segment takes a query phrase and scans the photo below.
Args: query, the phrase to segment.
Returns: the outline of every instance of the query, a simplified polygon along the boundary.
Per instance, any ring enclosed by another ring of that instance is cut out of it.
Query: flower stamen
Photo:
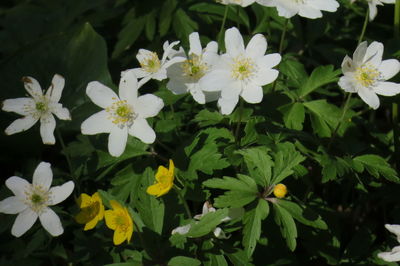
[[[363,87],[373,87],[376,83],[376,82],[380,80],[382,76],[380,72],[377,69],[377,68],[369,64],[365,64],[356,69],[356,73],[355,78]]]
[[[139,61],[141,68],[147,72],[151,73],[155,73],[160,69],[161,65],[161,63],[158,57],[157,53],[153,52],[149,52],[145,58],[143,60]]]
[[[113,123],[117,125],[121,128],[123,128],[126,124],[129,128],[132,125],[137,116],[132,106],[128,104],[126,100],[121,100],[123,101],[117,101],[115,102],[110,106],[105,109],[109,114],[108,119],[112,120],[112,124]]]
[[[255,74],[256,70],[256,66],[254,62],[251,58],[243,57],[238,57],[234,59],[234,62],[232,66],[232,77],[237,80],[246,81],[248,81]]]

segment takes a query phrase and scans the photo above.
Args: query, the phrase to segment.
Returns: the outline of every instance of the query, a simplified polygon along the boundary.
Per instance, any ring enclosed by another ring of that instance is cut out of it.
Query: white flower
[[[43,227],[53,236],[57,236],[63,234],[63,228],[60,219],[54,211],[48,207],[55,205],[65,200],[72,192],[75,184],[71,181],[64,183],[63,185],[50,188],[52,182],[53,176],[50,163],[41,162],[34,171],[32,184],[21,178],[16,176],[12,176],[5,181],[6,185],[15,195],[0,201],[0,212],[8,214],[18,214],[11,230],[12,235],[19,237],[32,227],[38,217]]]
[[[377,94],[387,96],[393,96],[400,93],[400,84],[385,81],[396,75],[400,69],[400,64],[398,60],[392,59],[382,61],[382,56],[384,48],[383,44],[379,42],[374,42],[367,46],[367,42],[363,42],[358,46],[353,55],[352,60],[347,54],[342,63],[342,69],[344,76],[341,77],[338,83],[341,88],[347,92],[358,94],[364,102],[374,109],[378,108],[380,104]]]
[[[382,252],[378,253],[378,257],[388,262],[393,262],[400,261],[400,246],[395,246],[391,251],[387,252]],[[392,233],[396,234],[397,240],[400,244],[400,225],[393,224],[385,224],[386,229]]]
[[[184,61],[185,57],[175,56],[179,51],[174,50],[173,47],[179,43],[179,41],[173,42],[170,45],[167,40],[163,45],[164,52],[161,61],[156,53],[145,49],[140,49],[136,57],[139,62],[141,67],[127,70],[121,73],[123,74],[129,71],[133,71],[137,78],[141,78],[138,84],[139,88],[144,84],[151,79],[155,79],[160,81],[167,78],[167,68],[172,65],[176,63]]]
[[[276,7],[278,11],[279,16],[282,16],[286,18],[290,18],[298,14],[303,17],[313,19],[322,17],[322,11],[335,12],[339,6],[338,2],[335,0],[257,0],[257,4],[258,3],[265,6]]]
[[[155,95],[147,94],[138,97],[138,85],[137,78],[131,70],[122,74],[119,86],[119,96],[111,89],[96,81],[90,82],[86,89],[86,93],[93,102],[104,110],[94,114],[84,121],[81,126],[82,134],[91,135],[102,133],[109,133],[108,150],[112,156],[119,156],[124,152],[127,141],[128,134],[139,138],[142,142],[150,144],[154,142],[156,136],[154,131],[149,125],[146,118],[153,117],[157,115],[164,105],[163,100]]]
[[[219,93],[203,92],[199,84],[199,80],[207,73],[208,73],[214,64],[219,59],[218,50],[218,44],[213,41],[209,43],[203,51],[198,34],[199,33],[195,32],[189,35],[190,48],[188,57],[185,61],[172,65],[168,68],[167,73],[169,80],[166,87],[175,94],[181,94],[190,92],[196,102],[203,104],[210,101],[218,99]],[[180,53],[178,56],[182,56]]]
[[[235,5],[239,5],[243,7],[246,7],[254,3],[256,1],[254,0],[216,0],[216,2],[226,5],[232,4]]]
[[[194,219],[199,220],[205,215],[210,212],[214,212],[217,210],[207,201],[203,204],[202,213],[194,216]],[[191,224],[186,224],[188,225],[181,226],[176,228],[172,230],[171,234],[175,234],[177,233],[183,235],[187,234],[190,230],[191,226]],[[237,217],[242,215],[242,209],[231,209],[233,210],[232,215],[235,217],[232,217],[228,216],[222,219],[221,222],[226,222],[231,220]],[[229,238],[225,234],[220,227],[217,227],[213,230],[214,236],[220,239],[225,239]]]
[[[377,5],[383,5],[383,3],[390,4],[394,4],[396,0],[367,0],[369,8],[369,20],[371,21],[376,17],[377,13]]]
[[[240,95],[247,103],[258,103],[262,101],[263,95],[262,86],[273,82],[278,76],[278,71],[272,68],[281,62],[281,56],[277,53],[265,55],[267,48],[267,42],[264,36],[260,34],[253,36],[245,49],[243,39],[237,28],[231,28],[226,31],[225,38],[226,54],[223,54],[210,72],[203,77],[199,82],[201,87],[204,91],[217,91],[221,90],[221,95],[218,101],[218,105],[222,114],[231,114],[237,103]]]
[[[24,77],[22,78],[25,88],[32,98],[26,97],[24,98],[8,99],[3,102],[2,111],[14,112],[25,117],[16,120],[7,127],[5,131],[6,135],[10,135],[30,129],[40,118],[40,132],[42,140],[44,144],[55,144],[54,131],[56,123],[53,113],[61,120],[70,120],[71,118],[68,109],[63,107],[59,102],[65,82],[64,78],[56,73],[52,80],[51,86],[44,95],[43,92],[37,80],[31,77]]]

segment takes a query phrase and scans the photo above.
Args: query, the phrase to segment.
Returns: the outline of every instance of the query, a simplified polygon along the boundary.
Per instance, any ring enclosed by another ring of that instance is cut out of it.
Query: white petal
[[[234,58],[244,53],[244,44],[243,39],[238,29],[234,27],[233,27],[225,31],[225,41],[226,51],[228,55]]]
[[[141,118],[145,118],[152,117],[156,116],[164,106],[164,103],[162,99],[152,94],[147,94],[140,96],[134,106],[134,109]]]
[[[256,64],[261,68],[270,68],[274,67],[280,63],[281,59],[281,55],[277,53],[272,53],[274,54],[263,55],[265,56],[260,57],[256,60]]]
[[[262,87],[252,84],[248,84],[242,91],[241,95],[244,100],[249,103],[258,103],[262,101],[263,97],[263,92]]]
[[[239,99],[239,97],[227,98],[223,98],[221,97],[218,101],[218,107],[220,108],[220,112],[227,115],[231,114],[233,110],[237,104]]]
[[[223,230],[219,227],[216,227],[213,232],[216,238],[217,237],[219,239],[227,239],[230,237],[227,237]]]
[[[110,133],[113,127],[117,126],[113,124],[111,119],[108,118],[108,112],[104,110],[101,111],[96,113],[91,116],[84,121],[81,125],[81,130],[82,134],[88,135],[92,135],[102,133]]]
[[[21,199],[24,199],[25,197],[25,192],[31,185],[29,182],[22,178],[15,176],[11,176],[13,177],[8,178],[5,183],[8,188],[14,193],[14,195]]]
[[[181,226],[176,228],[172,230],[171,234],[178,234],[176,233],[183,235],[188,233],[191,227],[191,224],[186,224],[188,225]]]
[[[364,102],[368,104],[371,108],[376,109],[379,107],[380,103],[379,99],[375,92],[370,89],[366,88],[364,88],[359,90],[358,89],[358,94]]]
[[[16,219],[11,230],[11,234],[15,236],[15,237],[19,237],[22,235],[31,228],[37,219],[38,217],[37,213],[33,211],[29,208],[28,208],[23,211],[24,212],[19,213],[19,214]]]
[[[46,208],[39,216],[40,221],[43,227],[53,236],[57,236],[62,235],[64,231],[59,217],[58,216],[54,211],[49,208]]]
[[[376,3],[375,3],[368,1],[369,11],[369,21],[375,20],[373,19],[375,18],[377,14],[377,10]]]
[[[22,80],[24,82],[24,86],[27,91],[33,98],[38,99],[36,98],[41,98],[43,95],[42,89],[41,89],[40,85],[37,80],[32,77],[26,76],[27,77],[23,77]]]
[[[4,101],[3,102],[2,106],[2,110],[8,112],[14,112],[21,115],[25,116],[29,114],[30,110],[34,110],[35,108],[35,101],[31,98],[17,98],[13,99],[8,99]]]
[[[396,246],[389,252],[382,252],[377,254],[377,256],[383,260],[384,260],[388,262],[393,262],[400,261],[400,246]]]
[[[74,183],[73,181],[69,181],[60,186],[57,186],[50,188],[51,201],[50,206],[55,205],[63,201],[70,196],[74,188]]]
[[[232,77],[231,79],[229,70],[221,70],[217,69],[219,70],[214,70],[210,72],[204,76],[199,80],[199,84],[202,90],[205,91],[221,91],[228,84],[233,82]]]
[[[276,6],[276,7],[278,11],[278,15],[286,18],[290,18],[297,14],[299,10],[295,7],[293,6],[292,8],[284,7],[280,5],[278,6]]]
[[[108,148],[109,152],[112,156],[117,157],[121,155],[124,151],[126,146],[128,134],[128,131],[126,127],[121,128],[117,127],[113,127],[110,133],[108,141]]]
[[[341,66],[342,68],[342,72],[344,73],[354,71],[354,68],[353,61],[350,57],[346,55],[342,62]]]
[[[252,58],[258,58],[264,56],[265,53],[267,49],[267,42],[265,37],[261,34],[257,34],[253,36],[249,42],[246,48],[246,55]]]
[[[53,77],[52,82],[46,94],[53,102],[59,102],[60,99],[62,94],[63,89],[65,84],[65,80],[61,75],[55,74]]]
[[[140,88],[152,78],[152,77],[151,75],[147,75],[147,76],[142,78],[142,79],[139,80],[138,84],[138,88]]]
[[[212,53],[217,54],[218,52],[218,43],[214,41],[212,41],[208,43],[205,49],[205,53]]]
[[[119,100],[118,96],[117,95],[113,90],[109,88],[97,81],[94,81],[89,83],[86,89],[86,93],[91,100],[97,105],[105,109],[106,108],[112,105],[114,102]]]
[[[9,125],[5,130],[6,135],[10,135],[24,131],[25,131],[33,126],[38,120],[39,119],[32,117],[34,116],[27,116],[16,120]]]
[[[205,96],[205,101],[206,103],[218,100],[220,97],[221,93],[217,91],[218,92],[210,92],[202,91]]]
[[[394,234],[398,237],[400,237],[400,225],[396,224],[385,224],[385,228],[390,232]]]
[[[366,51],[366,53],[364,57],[364,62],[368,62],[377,67],[381,64],[384,47],[382,43],[374,41],[368,47]]]
[[[339,3],[335,0],[311,0],[307,3],[314,8],[321,10],[332,12],[335,12],[339,6]]]
[[[339,80],[338,84],[344,91],[352,93],[358,92],[357,91],[355,84],[352,79],[347,76],[342,76]]]
[[[364,59],[368,46],[368,45],[367,41],[363,41],[365,42],[360,43],[353,54],[353,60],[356,64],[360,64],[361,65],[363,63]]]
[[[400,93],[400,84],[395,83],[391,82],[381,82],[374,88],[374,92],[379,95],[388,96],[392,96],[396,95]]]
[[[131,71],[132,71],[138,79],[141,78],[142,78],[148,75],[149,73],[145,71],[141,68],[135,68],[133,69],[132,69],[124,71],[121,72],[121,78],[126,72]]]
[[[259,86],[263,86],[267,84],[269,84],[276,80],[279,74],[279,71],[274,69],[261,68],[256,74],[256,75],[253,80],[253,83]]]
[[[382,61],[381,66],[380,64],[379,70],[383,76],[383,79],[387,80],[390,79],[396,75],[400,70],[400,63],[398,60],[394,59],[388,59],[390,60],[386,60]]]
[[[121,100],[125,100],[130,104],[132,104],[134,100],[135,101],[137,97],[138,83],[137,78],[134,73],[133,71],[126,71],[121,77],[119,85],[119,96]]]
[[[46,144],[52,145],[55,144],[54,130],[56,126],[56,122],[54,116],[50,113],[48,114],[42,115],[42,117],[40,119],[41,124],[40,127],[40,133],[43,143]]]
[[[189,55],[193,54],[200,55],[202,54],[202,48],[199,36],[200,35],[196,32],[194,32],[189,35],[189,42],[190,46]]]
[[[305,17],[312,19],[318,18],[322,17],[322,13],[321,11],[310,6],[305,5],[301,7],[299,11],[299,15]]]
[[[161,60],[161,64],[164,64],[167,58],[170,54],[174,53],[173,47],[179,44],[179,41],[172,42],[171,44],[168,44],[168,41],[166,41],[163,46],[164,50],[164,52],[163,56]]]
[[[21,199],[16,196],[12,196],[0,201],[0,213],[11,214],[16,214],[21,212],[27,208],[27,205],[23,203]]]
[[[64,120],[71,120],[71,118],[70,113],[68,109],[63,107],[62,104],[58,103],[54,104],[51,104],[51,109],[52,113],[54,113],[59,119]]]
[[[42,187],[44,190],[48,191],[51,185],[53,177],[53,174],[51,168],[51,164],[46,162],[41,162],[37,167],[34,172],[33,175],[33,185],[37,185]]]
[[[136,137],[146,144],[150,144],[154,142],[156,137],[154,130],[151,128],[146,120],[141,118],[137,118],[132,125],[129,130],[129,134]]]
[[[161,68],[165,70],[174,64],[182,62],[186,60],[188,58],[182,57],[177,57],[179,56],[175,57],[174,57],[167,61],[165,63]],[[159,77],[153,77],[158,80],[162,80],[166,78],[166,73],[164,78],[164,74],[163,74]]]
[[[205,104],[206,102],[206,98],[204,93],[200,88],[198,84],[191,84],[190,88],[190,92],[193,98],[197,103],[201,104]]]

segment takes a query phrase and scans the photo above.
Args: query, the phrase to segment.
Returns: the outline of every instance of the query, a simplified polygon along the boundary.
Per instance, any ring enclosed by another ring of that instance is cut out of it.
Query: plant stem
[[[187,215],[190,218],[188,219],[192,219],[192,216],[188,205],[181,192],[181,189],[174,184],[174,188],[179,197],[183,204]]]
[[[239,108],[239,117],[236,128],[235,133],[235,140],[238,145],[239,143],[239,134],[241,122],[243,114],[243,100],[241,99],[239,99],[240,103]]]
[[[286,35],[288,25],[289,21],[289,19],[285,19],[284,26],[284,27],[282,31],[280,41],[278,53],[281,54],[283,50],[284,42]],[[274,82],[272,88],[272,92],[274,92],[276,88],[277,82],[278,78],[279,80],[280,73],[279,71],[279,74],[277,78]],[[279,70],[279,65],[275,68],[278,70]]]
[[[330,148],[337,134],[337,132],[341,124],[342,123],[346,113],[348,109],[349,104],[351,97],[351,93],[348,93],[346,101],[343,108],[343,111],[338,123],[331,136],[330,141],[328,145],[328,150],[330,150]]]
[[[226,5],[224,14],[222,22],[219,33],[218,34],[218,44],[221,45],[222,41],[223,30],[224,30],[227,17],[229,5]]]
[[[66,147],[61,134],[60,130],[57,127],[56,129],[56,134],[58,139],[59,139],[62,149],[63,154],[65,157],[67,161],[68,166],[71,177],[76,181],[73,173],[73,169],[71,161],[67,153],[66,152]]]
[[[359,44],[361,43],[364,37],[366,29],[368,24],[369,16],[369,9],[367,9],[364,22],[363,26],[362,31],[359,38],[358,43]]]

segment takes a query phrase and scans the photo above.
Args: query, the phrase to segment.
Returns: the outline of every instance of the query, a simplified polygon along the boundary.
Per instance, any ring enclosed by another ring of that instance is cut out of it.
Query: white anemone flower
[[[26,180],[16,176],[9,177],[6,181],[6,185],[15,195],[0,201],[0,212],[8,214],[18,214],[11,230],[12,235],[19,237],[31,228],[38,218],[45,229],[53,236],[60,236],[63,232],[63,228],[59,217],[53,210],[48,207],[55,205],[65,200],[72,192],[74,188],[74,183],[69,181],[60,186],[50,187],[52,182],[53,176],[50,163],[45,162],[41,162],[34,171],[32,185]]]
[[[357,93],[365,103],[367,103],[371,108],[376,109],[379,107],[380,103],[379,99],[377,95],[389,96],[393,96],[400,93],[400,84],[385,81],[396,75],[400,70],[400,63],[397,59],[382,60],[382,56],[384,48],[383,44],[379,42],[373,42],[368,47],[367,42],[362,42],[355,51],[351,59],[347,54],[342,63],[342,69],[344,76],[341,77],[338,83],[341,88],[347,92],[353,93]]]
[[[40,85],[37,80],[31,77],[22,77],[26,91],[30,94],[31,97],[8,99],[3,102],[2,111],[14,112],[25,117],[16,120],[5,129],[5,134],[10,135],[24,131],[25,131],[32,127],[36,122],[40,120],[40,134],[44,144],[55,144],[54,130],[56,126],[56,122],[53,113],[61,120],[71,120],[70,114],[67,108],[65,108],[59,102],[65,82],[64,78],[56,73],[53,77],[51,85],[45,94],[43,92]]]
[[[321,11],[335,12],[339,6],[339,3],[335,0],[257,0],[257,4],[258,3],[265,6],[273,7],[277,7],[278,15],[287,18],[291,18],[297,14],[303,17],[314,19],[323,17]]]
[[[137,68],[129,69],[123,72],[123,74],[129,71],[131,71],[135,74],[137,78],[141,79],[138,84],[139,88],[151,79],[155,79],[160,81],[167,78],[167,68],[172,65],[176,63],[184,61],[186,58],[174,55],[178,52],[172,48],[178,44],[179,44],[179,41],[172,42],[170,45],[167,40],[163,45],[164,52],[161,61],[156,53],[145,49],[140,49],[136,57],[141,67]]]
[[[260,34],[253,36],[245,49],[243,39],[238,29],[233,27],[227,30],[225,34],[225,38],[226,54],[221,55],[219,61],[214,65],[213,69],[200,80],[200,86],[205,91],[221,91],[221,95],[218,101],[218,105],[222,114],[231,114],[237,103],[240,95],[247,103],[260,103],[263,98],[263,93],[262,86],[273,82],[278,76],[279,71],[271,68],[279,64],[281,60],[281,56],[277,53],[265,55],[267,48],[267,42],[264,36]]]
[[[383,260],[387,261],[388,262],[393,262],[400,261],[400,246],[395,246],[391,251],[387,252],[379,252],[377,256]],[[400,244],[400,225],[394,224],[385,224],[386,229],[397,236],[397,240]]]
[[[209,42],[205,49],[202,49],[198,32],[194,32],[189,35],[190,50],[188,58],[184,61],[170,66],[167,71],[169,81],[167,84],[167,88],[175,94],[181,94],[190,92],[196,102],[201,104],[218,99],[218,93],[204,92],[199,85],[199,81],[204,75],[210,71],[212,67],[219,58],[218,51],[218,45],[215,41]],[[181,54],[177,54],[177,56],[182,56]]]
[[[81,128],[82,134],[91,135],[102,133],[109,133],[108,146],[109,153],[113,156],[117,157],[121,155],[125,149],[127,141],[128,135],[135,136],[143,142],[149,144],[155,141],[156,136],[154,131],[147,122],[146,118],[153,117],[157,115],[164,105],[163,99],[149,93],[138,97],[138,84],[137,79],[133,72],[129,71],[122,74],[119,86],[119,96],[111,89],[96,81],[90,82],[86,89],[86,93],[95,104],[104,109],[88,118],[82,123]]]
[[[369,21],[373,21],[377,14],[377,5],[379,5],[383,6],[384,2],[386,4],[395,4],[395,1],[397,0],[367,0],[368,5],[369,9]],[[351,3],[353,3],[357,0],[351,0]]]
[[[194,219],[199,220],[205,215],[210,212],[214,212],[217,210],[207,201],[203,204],[202,213],[194,216]],[[181,226],[176,228],[172,230],[171,234],[178,234],[176,233],[183,235],[187,234],[190,230],[191,228],[191,224],[186,224],[188,225]],[[220,227],[216,227],[213,231],[214,236],[217,238],[221,239],[225,239],[230,238],[226,236],[226,235]],[[221,219],[221,222],[226,222],[232,220],[233,218],[229,216],[224,217],[226,218]]]
[[[216,2],[226,5],[232,4],[233,5],[239,5],[243,7],[246,7],[254,3],[256,1],[254,0],[216,0]]]

